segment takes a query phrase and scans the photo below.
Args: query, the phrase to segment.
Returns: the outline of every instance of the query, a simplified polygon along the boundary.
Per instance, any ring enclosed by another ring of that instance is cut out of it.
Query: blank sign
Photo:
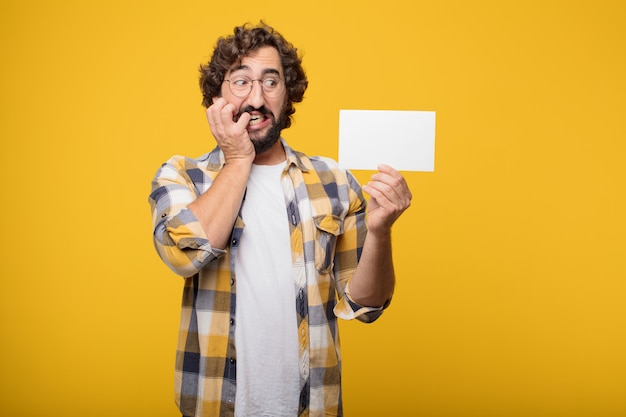
[[[435,112],[431,111],[362,110],[340,110],[338,163],[345,169],[376,170],[378,164],[383,163],[402,171],[419,171],[430,172],[434,171],[435,119]]]

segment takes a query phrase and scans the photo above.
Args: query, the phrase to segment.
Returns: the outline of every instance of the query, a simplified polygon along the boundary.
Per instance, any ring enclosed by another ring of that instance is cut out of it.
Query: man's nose
[[[265,99],[264,94],[262,88],[261,81],[255,80],[252,84],[252,88],[249,94],[246,99],[246,103],[254,108],[259,108],[264,105],[264,101]]]

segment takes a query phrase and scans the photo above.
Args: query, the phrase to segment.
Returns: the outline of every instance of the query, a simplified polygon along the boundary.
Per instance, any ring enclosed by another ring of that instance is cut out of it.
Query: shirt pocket
[[[335,215],[322,215],[312,217],[315,225],[315,262],[316,268],[319,273],[325,274],[329,272],[333,266],[334,254],[338,237],[343,231],[343,220]]]

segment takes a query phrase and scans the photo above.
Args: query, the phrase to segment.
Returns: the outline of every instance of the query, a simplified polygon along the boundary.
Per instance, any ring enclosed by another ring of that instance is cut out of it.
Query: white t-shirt
[[[290,246],[289,225],[280,178],[285,162],[271,166],[253,165],[242,209],[242,216],[245,226],[241,237],[235,266],[237,282],[236,293],[235,339],[237,355],[237,383],[235,409],[235,417],[292,417],[297,415],[300,387],[297,323],[295,308],[295,290],[292,272],[292,258]]]

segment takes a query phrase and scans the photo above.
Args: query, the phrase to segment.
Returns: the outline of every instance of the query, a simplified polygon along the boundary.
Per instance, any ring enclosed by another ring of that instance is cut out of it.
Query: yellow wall
[[[609,417],[626,415],[626,224],[625,219],[626,3],[622,1],[415,1],[319,0],[300,7],[297,1],[236,2],[184,1],[3,1],[0,5],[0,98],[2,257],[0,391],[0,414],[21,416],[177,416],[172,397],[173,361],[182,281],[161,264],[152,247],[147,197],[150,179],[162,161],[176,153],[196,156],[214,147],[200,104],[196,68],[209,56],[216,38],[241,23],[265,18],[303,51],[311,86],[285,138],[299,150],[336,157],[339,108],[437,111],[436,172],[406,174],[415,202],[394,230],[394,246],[399,281],[394,304],[381,320],[371,326],[342,323],[345,367],[345,408],[348,416],[499,417]],[[371,173],[359,171],[356,176],[365,181]]]

